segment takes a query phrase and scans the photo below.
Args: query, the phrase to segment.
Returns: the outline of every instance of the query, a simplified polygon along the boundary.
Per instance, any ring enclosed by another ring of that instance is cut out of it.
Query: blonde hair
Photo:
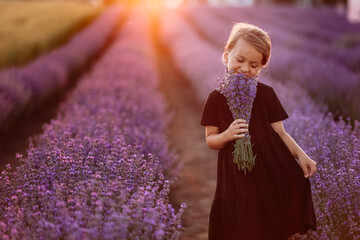
[[[257,26],[243,22],[235,23],[232,29],[227,42],[225,48],[229,53],[233,49],[239,39],[243,39],[244,40],[253,46],[263,55],[262,64],[264,66],[268,64],[270,58],[271,52],[271,40],[268,34],[263,30]],[[226,65],[225,56],[225,50],[222,55],[222,61],[224,65]]]

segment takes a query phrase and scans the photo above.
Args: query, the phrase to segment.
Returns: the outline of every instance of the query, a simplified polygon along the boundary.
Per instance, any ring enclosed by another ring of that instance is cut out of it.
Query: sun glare
[[[147,0],[146,3],[147,6],[153,9],[160,9],[165,8],[170,9],[174,9],[178,7],[182,4],[184,0]]]
[[[166,2],[165,0],[165,5],[167,8],[174,9],[178,7],[183,1],[184,0],[167,0]]]

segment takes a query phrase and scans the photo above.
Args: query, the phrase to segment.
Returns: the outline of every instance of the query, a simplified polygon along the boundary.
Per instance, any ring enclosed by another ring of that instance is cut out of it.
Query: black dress
[[[310,228],[316,231],[316,221],[311,192],[310,180],[304,177],[303,171],[281,138],[269,124],[289,118],[272,87],[263,83],[259,82],[257,86],[257,93],[253,103],[249,131],[253,145],[253,152],[256,156],[255,165],[251,172],[244,173],[239,171],[232,158],[233,146],[234,141],[227,143],[225,147],[219,151],[217,167],[217,182],[215,194],[212,204],[209,221],[209,240],[284,240],[296,233],[305,234]],[[209,94],[205,105],[201,122],[203,126],[209,125],[219,127],[220,132],[225,131],[234,120],[227,104],[226,97],[215,90]]]

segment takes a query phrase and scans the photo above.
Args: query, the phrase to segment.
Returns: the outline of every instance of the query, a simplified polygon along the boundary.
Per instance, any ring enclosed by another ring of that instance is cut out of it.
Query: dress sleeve
[[[219,121],[218,106],[216,101],[217,97],[216,92],[214,91],[210,93],[206,101],[204,106],[203,111],[201,122],[201,125],[205,126],[209,125],[211,126],[215,126],[219,127]]]
[[[281,103],[273,88],[269,88],[267,102],[267,112],[269,123],[271,123],[284,120],[288,118],[289,117],[287,113]]]

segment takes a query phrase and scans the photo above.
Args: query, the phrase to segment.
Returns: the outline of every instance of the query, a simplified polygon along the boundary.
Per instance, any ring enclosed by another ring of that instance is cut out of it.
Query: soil
[[[184,228],[183,237],[184,240],[208,240],[208,221],[213,197],[215,192],[216,184],[217,151],[209,149],[205,141],[205,131],[204,127],[200,125],[203,105],[205,103],[198,102],[195,91],[187,80],[174,65],[167,48],[157,39],[155,39],[160,74],[161,84],[160,89],[166,97],[169,105],[169,110],[174,113],[172,120],[168,127],[167,133],[171,148],[177,152],[179,160],[183,162],[183,166],[177,177],[179,178],[172,187],[169,198],[171,203],[177,211],[181,203],[186,203],[187,207],[182,216],[182,224]]]

